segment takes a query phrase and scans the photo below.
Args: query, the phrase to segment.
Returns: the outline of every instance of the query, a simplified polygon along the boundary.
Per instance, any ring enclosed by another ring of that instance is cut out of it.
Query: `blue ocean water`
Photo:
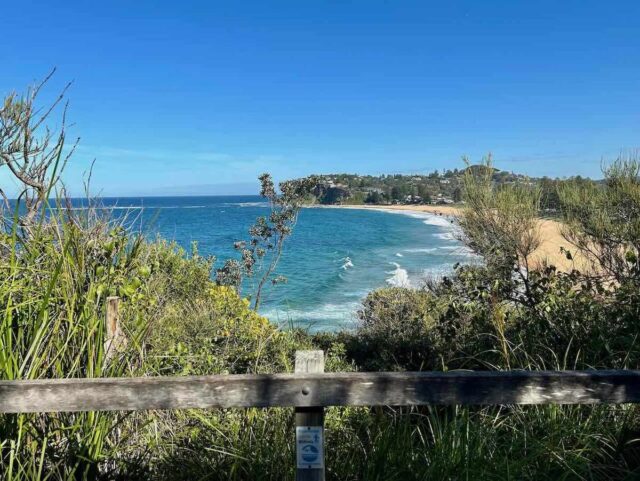
[[[363,297],[374,288],[392,285],[420,285],[426,277],[442,275],[450,271],[455,262],[469,262],[471,256],[456,239],[452,224],[445,218],[430,214],[356,209],[304,208],[292,235],[288,241],[277,272],[288,278],[288,283],[268,287],[260,311],[274,322],[290,326],[298,326],[312,330],[334,330],[352,327],[356,319],[355,314]],[[159,234],[178,243],[188,249],[195,240],[201,255],[215,255],[217,267],[227,259],[237,255],[233,248],[233,242],[246,237],[248,228],[257,216],[268,213],[266,204],[258,196],[104,198],[104,204],[136,217],[144,232],[151,236]],[[252,286],[249,281],[244,293],[249,294]]]

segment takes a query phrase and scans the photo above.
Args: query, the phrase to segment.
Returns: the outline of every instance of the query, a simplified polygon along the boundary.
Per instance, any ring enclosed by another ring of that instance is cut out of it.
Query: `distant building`
[[[404,199],[404,203],[407,204],[419,204],[423,203],[423,199],[421,196],[417,195],[406,195]]]

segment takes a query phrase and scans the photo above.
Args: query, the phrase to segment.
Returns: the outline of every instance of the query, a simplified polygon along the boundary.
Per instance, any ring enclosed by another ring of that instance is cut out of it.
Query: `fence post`
[[[324,409],[321,405],[317,407],[296,407],[295,412],[296,438],[296,481],[325,481],[324,452]],[[324,373],[324,351],[317,351],[296,351],[295,362],[295,373]],[[311,387],[307,386],[302,386],[302,395],[309,395]]]
[[[105,355],[105,362],[108,362],[118,350],[120,350],[126,346],[126,339],[122,330],[120,327],[119,306],[119,297],[115,296],[111,296],[106,298],[105,337],[104,347]]]

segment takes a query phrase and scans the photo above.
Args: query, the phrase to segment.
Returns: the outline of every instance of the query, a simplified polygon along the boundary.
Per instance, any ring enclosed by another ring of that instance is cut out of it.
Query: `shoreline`
[[[313,204],[305,207],[312,208],[329,208],[348,209],[371,210],[396,211],[408,211],[429,213],[440,216],[453,217],[457,217],[460,212],[460,207],[448,205],[404,205],[400,204],[390,205],[369,205],[365,204],[361,205],[349,204],[336,205],[338,204],[326,205]]]
[[[568,272],[575,268],[580,268],[580,262],[575,264],[567,259],[565,255],[560,252],[561,248],[571,250],[575,257],[574,248],[562,237],[562,223],[551,219],[539,219],[538,227],[540,234],[541,243],[537,250],[532,254],[529,260],[533,266],[542,266],[545,262],[556,266],[557,270]],[[454,219],[460,215],[461,207],[449,205],[311,205],[306,207],[315,208],[358,209],[362,210],[397,211],[426,213],[449,219]]]

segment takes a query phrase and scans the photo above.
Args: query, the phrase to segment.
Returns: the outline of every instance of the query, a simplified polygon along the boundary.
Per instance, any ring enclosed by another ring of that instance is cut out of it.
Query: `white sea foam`
[[[432,213],[400,210],[380,209],[374,209],[393,214],[397,214],[415,218],[421,219],[425,225],[431,225],[440,228],[441,231],[433,234],[434,237],[449,241],[458,241],[459,228],[457,224],[451,220],[451,217],[437,215]]]
[[[399,253],[394,254],[398,257],[403,257],[403,254],[402,254],[398,252]]]
[[[347,270],[350,268],[354,267],[354,265],[351,260],[350,257],[344,257],[346,258],[342,259],[344,262],[344,264],[340,267],[346,271]]]
[[[439,247],[431,247],[427,248],[414,248],[406,249],[405,252],[416,253],[433,253],[439,250]]]
[[[241,207],[266,207],[269,205],[268,202],[261,201],[263,202],[247,202],[233,203],[229,205],[235,205]]]
[[[72,210],[85,210],[94,209],[117,210],[148,210],[152,211],[157,210],[185,209],[197,209],[206,208],[206,205],[194,205],[180,206],[182,205],[164,206],[143,205],[137,206],[116,206],[118,205],[111,206],[107,205],[105,206],[79,207],[72,208]]]
[[[337,303],[328,303],[315,307],[311,310],[284,308],[272,308],[261,312],[262,315],[284,327],[292,325],[296,328],[298,324],[305,328],[309,328],[310,331],[316,331],[325,329],[338,330],[342,328],[349,328],[354,327],[357,320],[357,312],[361,305],[360,301]]]
[[[415,211],[395,209],[370,209],[373,210],[394,214],[402,215],[423,220],[424,224],[446,227],[451,227],[453,223],[450,216],[443,216],[428,212]]]
[[[70,209],[74,211],[97,210],[102,210],[100,209],[109,210],[143,210],[143,207],[139,206],[93,206],[89,207],[74,207]]]
[[[414,253],[430,253],[436,255],[449,256],[453,255],[460,256],[472,257],[476,257],[475,253],[467,247],[461,244],[457,245],[450,245],[434,247],[422,248],[414,248],[406,249],[405,252]]]
[[[433,236],[443,240],[456,241],[458,240],[455,235],[454,231],[448,231],[450,232],[445,232],[437,233],[433,234]]]
[[[151,210],[159,210],[180,209],[200,209],[208,207],[204,205],[183,206],[179,205],[176,205],[172,206],[144,206],[140,208],[145,208]]]
[[[446,218],[439,216],[432,215],[427,218],[423,220],[423,223],[427,225],[431,225],[443,227],[450,228],[454,225],[453,224],[452,222]]]
[[[215,207],[239,207],[243,208],[248,207],[268,207],[269,203],[265,201],[254,201],[252,202],[228,202],[217,204],[215,204]]]
[[[389,284],[395,287],[410,287],[411,285],[407,270],[402,268],[398,263],[392,262],[390,264],[394,265],[395,269],[386,273],[392,276],[385,280]]]

